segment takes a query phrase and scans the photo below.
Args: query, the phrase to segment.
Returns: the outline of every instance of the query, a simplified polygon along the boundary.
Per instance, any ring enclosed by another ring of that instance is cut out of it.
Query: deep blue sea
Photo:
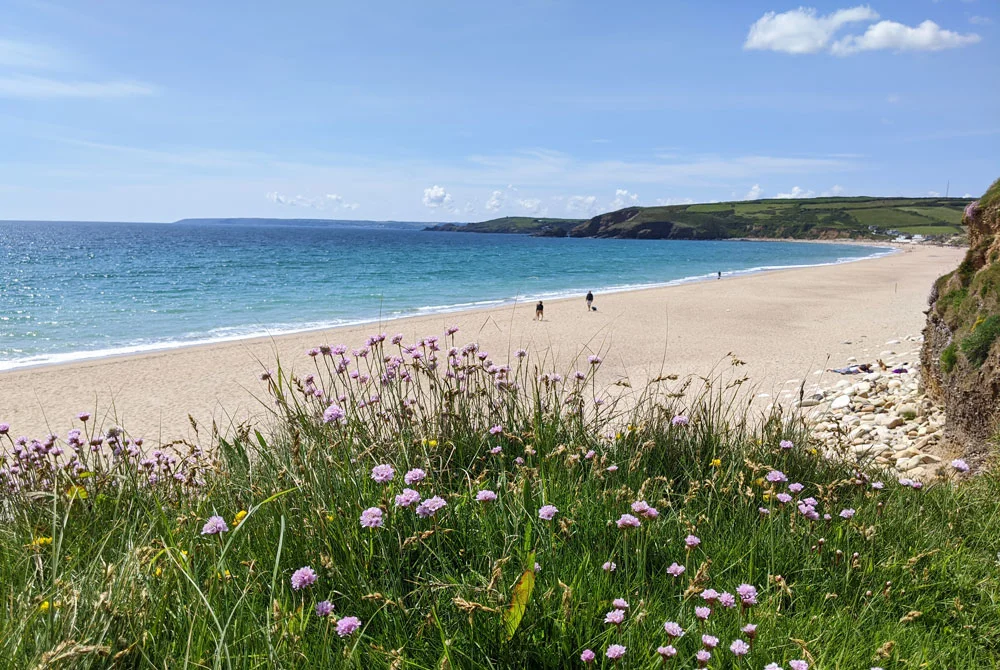
[[[531,238],[526,236],[427,232],[406,224],[291,223],[265,220],[259,222],[146,224],[140,223],[0,222],[0,370],[266,334],[275,334],[403,316],[501,304],[509,302],[660,285],[706,278],[721,270],[726,276],[778,267],[836,263],[890,251],[846,245],[727,241],[707,242]]]

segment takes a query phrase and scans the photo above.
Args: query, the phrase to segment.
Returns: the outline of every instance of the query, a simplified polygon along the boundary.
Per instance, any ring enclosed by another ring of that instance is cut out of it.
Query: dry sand
[[[886,257],[839,265],[785,270],[700,283],[595,296],[599,311],[587,313],[582,297],[546,303],[544,322],[533,322],[534,304],[403,319],[394,322],[216,344],[0,373],[0,421],[11,423],[11,434],[39,437],[50,432],[62,433],[77,424],[76,413],[89,410],[106,427],[114,423],[151,442],[191,436],[188,414],[207,427],[214,419],[222,427],[261,413],[264,386],[257,376],[280,356],[284,368],[312,369],[305,350],[325,343],[360,346],[371,332],[403,333],[408,340],[441,333],[448,324],[460,326],[459,342],[477,341],[499,363],[520,346],[550,356],[549,369],[565,373],[575,368],[574,358],[600,352],[605,357],[601,381],[612,382],[624,375],[638,383],[658,373],[707,374],[731,352],[747,363],[743,369],[768,397],[788,400],[804,378],[809,389],[821,378],[815,371],[841,365],[851,356],[871,361],[883,350],[894,349],[905,359],[920,348],[914,342],[886,343],[921,333],[929,291],[935,278],[957,267],[965,250],[920,246]]]

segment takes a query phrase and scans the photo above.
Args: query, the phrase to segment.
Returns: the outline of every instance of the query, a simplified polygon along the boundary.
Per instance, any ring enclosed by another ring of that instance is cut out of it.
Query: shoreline
[[[663,371],[684,376],[706,374],[729,367],[729,353],[747,362],[738,372],[749,376],[756,396],[783,403],[804,383],[808,391],[823,380],[822,370],[851,357],[876,357],[887,341],[900,340],[899,356],[913,360],[920,345],[907,338],[919,335],[931,282],[957,265],[964,250],[920,247],[855,262],[758,272],[719,281],[701,281],[597,295],[598,312],[584,314],[582,297],[547,301],[544,322],[533,321],[534,304],[524,303],[382,320],[376,330],[403,333],[406,342],[441,333],[452,324],[459,326],[458,345],[476,341],[501,364],[519,347],[527,348],[538,371],[568,373],[591,353],[604,356],[598,387],[608,388],[625,379],[635,388]],[[283,369],[304,373],[313,368],[305,350],[327,343],[359,347],[376,328],[368,324],[186,347],[4,371],[0,375],[0,421],[10,423],[12,434],[35,437],[72,428],[77,412],[91,412],[97,426],[118,425],[150,442],[198,438],[187,419],[192,416],[203,430],[214,422],[223,430],[263,415],[261,373],[279,360]]]
[[[197,347],[211,346],[244,341],[267,340],[295,335],[380,324],[406,319],[509,307],[539,300],[554,302],[573,299],[580,291],[547,291],[514,298],[487,299],[438,307],[426,306],[418,307],[411,313],[385,318],[365,318],[321,325],[307,325],[271,331],[265,329],[242,334],[212,338],[203,338],[190,341],[171,341],[93,350],[47,354],[43,358],[56,359],[35,361],[30,358],[10,361],[0,361],[0,376],[12,372],[33,370],[168,352]],[[836,266],[881,258],[906,251],[906,246],[896,243],[879,243],[855,240],[808,240],[753,238],[739,238],[713,241],[766,242],[786,242],[859,246],[882,250],[865,257],[840,259],[822,263],[756,267],[722,273],[722,279],[732,279],[766,273],[789,270]],[[659,289],[711,281],[716,279],[715,273],[680,278],[658,283],[599,287],[593,290],[604,295]]]

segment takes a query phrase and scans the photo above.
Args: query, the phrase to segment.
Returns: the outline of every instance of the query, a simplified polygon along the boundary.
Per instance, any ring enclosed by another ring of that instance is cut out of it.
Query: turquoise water
[[[396,317],[571,295],[603,292],[658,285],[778,267],[837,263],[889,251],[858,246],[775,242],[709,241],[704,242],[534,238],[522,236],[426,232],[404,224],[290,223],[263,221],[256,223],[203,223],[177,224],[0,222],[0,370],[265,334],[275,334]]]

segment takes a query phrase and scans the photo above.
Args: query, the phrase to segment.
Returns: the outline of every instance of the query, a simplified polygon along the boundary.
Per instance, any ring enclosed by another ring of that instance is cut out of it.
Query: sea
[[[893,252],[888,247],[767,241],[690,241],[540,238],[517,235],[429,232],[420,224],[319,221],[244,220],[153,223],[38,222],[0,221],[0,371],[264,335],[273,335],[420,315],[595,293],[597,306],[603,293],[713,279],[780,268],[842,263]]]

